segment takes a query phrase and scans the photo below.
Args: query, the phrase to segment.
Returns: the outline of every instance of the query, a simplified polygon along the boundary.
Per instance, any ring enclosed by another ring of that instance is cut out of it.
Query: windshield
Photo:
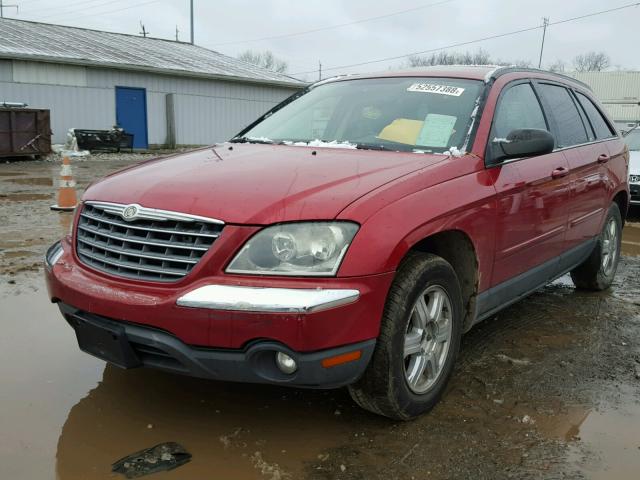
[[[482,81],[446,78],[382,78],[340,81],[319,85],[265,119],[242,135],[241,140],[274,143],[300,142],[304,144],[317,141],[368,148],[410,151],[443,152],[453,147],[462,149],[471,121],[471,115],[484,85]]]
[[[638,127],[633,130],[625,137],[625,141],[631,151],[640,151],[640,127]]]

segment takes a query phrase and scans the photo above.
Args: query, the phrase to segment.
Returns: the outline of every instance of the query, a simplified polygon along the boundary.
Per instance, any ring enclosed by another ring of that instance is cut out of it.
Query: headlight
[[[345,222],[305,222],[277,225],[266,228],[250,239],[232,261],[225,271],[229,273],[276,275],[325,276],[335,275],[349,246],[359,227],[355,223]]]

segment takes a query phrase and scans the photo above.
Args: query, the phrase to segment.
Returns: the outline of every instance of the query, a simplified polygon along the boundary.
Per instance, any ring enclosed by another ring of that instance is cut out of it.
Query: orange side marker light
[[[350,352],[323,359],[321,363],[324,368],[329,368],[346,363],[360,359],[362,355],[361,349],[356,351]]]

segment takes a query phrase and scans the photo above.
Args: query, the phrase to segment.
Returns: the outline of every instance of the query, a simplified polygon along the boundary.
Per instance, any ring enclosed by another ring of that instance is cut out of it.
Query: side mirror
[[[507,138],[494,138],[491,142],[491,148],[492,154],[491,159],[491,163],[497,163],[508,159],[517,158],[529,157],[547,154],[552,152],[555,147],[555,140],[552,134],[548,130],[534,129],[517,129],[510,132]]]

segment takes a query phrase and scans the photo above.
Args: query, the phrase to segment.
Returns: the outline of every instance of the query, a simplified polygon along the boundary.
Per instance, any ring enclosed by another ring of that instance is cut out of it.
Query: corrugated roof
[[[185,75],[292,86],[303,86],[303,83],[289,76],[277,73],[196,45],[160,39],[34,22],[6,18],[0,20],[0,58],[47,61],[52,62],[149,71]]]

